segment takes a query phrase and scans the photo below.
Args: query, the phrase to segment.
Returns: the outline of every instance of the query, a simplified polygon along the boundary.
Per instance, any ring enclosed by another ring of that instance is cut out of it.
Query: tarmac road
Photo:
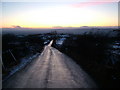
[[[56,49],[52,47],[51,46],[53,42],[52,40],[49,44],[50,45],[45,46],[43,51],[39,57],[32,62],[26,67],[12,76],[7,80],[3,83],[3,88],[96,88],[97,86],[93,80],[89,77],[89,75],[82,70],[79,65],[76,64],[73,60]]]

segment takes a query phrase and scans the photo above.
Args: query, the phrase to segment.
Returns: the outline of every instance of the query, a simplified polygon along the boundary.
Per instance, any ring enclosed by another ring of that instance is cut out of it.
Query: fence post
[[[1,54],[0,57],[1,63],[4,69],[6,70],[6,69],[2,60]]]
[[[9,48],[9,51],[15,62],[17,62],[16,58],[15,57]]]

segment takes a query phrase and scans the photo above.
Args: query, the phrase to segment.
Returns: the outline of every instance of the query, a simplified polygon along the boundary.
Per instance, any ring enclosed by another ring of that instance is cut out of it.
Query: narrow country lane
[[[93,80],[76,64],[73,60],[56,49],[52,47],[51,46],[53,42],[53,39],[48,45],[44,47],[44,50],[39,57],[32,62],[23,69],[12,76],[7,80],[3,83],[3,88],[95,88],[97,87]]]

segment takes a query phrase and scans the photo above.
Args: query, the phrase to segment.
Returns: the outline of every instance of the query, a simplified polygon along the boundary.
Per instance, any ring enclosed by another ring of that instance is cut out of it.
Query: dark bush
[[[119,61],[114,64],[113,65],[110,60],[111,56],[112,55],[108,56],[111,52],[112,50],[111,46],[115,41],[119,41],[117,37],[119,36],[113,37],[109,37],[109,35],[108,34],[104,35],[100,33],[86,33],[82,35],[72,35],[64,41],[64,42],[60,49],[59,47],[55,46],[54,47],[58,49],[62,52],[66,54],[75,60],[76,64],[77,63],[96,81],[97,84],[98,82],[99,87],[119,87],[120,79],[120,75],[119,71],[120,67],[119,68],[120,64]],[[113,77],[113,75],[116,78],[115,80]],[[118,56],[117,58],[119,58]]]

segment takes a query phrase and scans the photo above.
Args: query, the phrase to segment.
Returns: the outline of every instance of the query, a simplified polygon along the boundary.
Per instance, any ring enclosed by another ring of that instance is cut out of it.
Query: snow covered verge
[[[26,57],[21,59],[20,65],[19,63],[17,66],[16,66],[12,68],[11,68],[10,72],[3,80],[3,82],[13,75],[17,72],[21,70],[22,69],[27,65],[34,59],[39,55],[40,55],[40,53],[36,53],[36,54],[29,56]]]

